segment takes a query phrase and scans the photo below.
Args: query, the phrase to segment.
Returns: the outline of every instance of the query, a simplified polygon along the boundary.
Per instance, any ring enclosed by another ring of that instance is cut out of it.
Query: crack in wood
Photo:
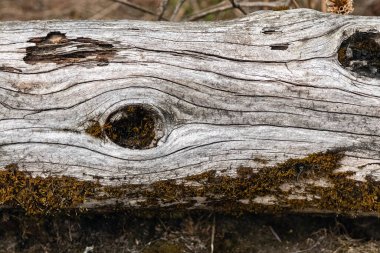
[[[84,37],[80,37],[72,39],[67,38],[66,34],[57,31],[48,33],[45,37],[37,37],[29,39],[28,42],[35,43],[35,46],[26,47],[26,55],[23,59],[27,64],[48,63],[64,64],[66,63],[91,62],[97,62],[98,66],[108,65],[109,61],[115,56],[117,51],[112,44],[102,41]]]
[[[277,44],[269,46],[271,47],[271,50],[287,50],[289,46],[289,45],[288,43],[285,43],[281,44]]]
[[[22,70],[20,69],[8,66],[0,66],[0,71],[4,72],[15,73],[22,73]]]
[[[262,33],[265,34],[269,35],[278,33],[282,33],[281,30],[277,29],[279,28],[271,27],[265,27],[262,29]]]

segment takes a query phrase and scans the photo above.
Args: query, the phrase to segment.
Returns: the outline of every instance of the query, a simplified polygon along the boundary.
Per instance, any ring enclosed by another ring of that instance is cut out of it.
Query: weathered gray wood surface
[[[147,184],[166,179],[175,179],[214,170],[234,176],[238,167],[243,166],[258,170],[264,166],[271,166],[292,158],[301,158],[313,153],[339,148],[345,150],[339,171],[354,171],[352,178],[362,181],[369,175],[376,180],[380,180],[380,79],[362,76],[342,67],[338,60],[338,50],[342,42],[356,31],[367,32],[380,31],[380,18],[341,16],[301,9],[292,11],[270,12],[257,12],[239,20],[211,23],[202,22],[185,23],[127,21],[62,21],[2,22],[0,28],[0,167],[16,162],[20,169],[39,175],[69,176],[87,180],[99,179],[102,184],[113,185],[142,183]],[[162,114],[164,132],[156,147],[142,150],[124,148],[107,139],[99,139],[85,133],[86,125],[93,119],[103,124],[111,113],[128,104],[149,104]]]

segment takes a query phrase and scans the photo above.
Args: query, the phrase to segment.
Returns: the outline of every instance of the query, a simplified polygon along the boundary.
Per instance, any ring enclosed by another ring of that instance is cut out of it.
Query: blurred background
[[[280,10],[298,8],[309,8],[322,11],[326,11],[326,0],[0,0],[0,20],[29,20],[52,19],[124,19],[165,20],[179,21],[190,20],[218,20],[235,18],[257,10]],[[380,15],[380,0],[354,0],[354,15]]]

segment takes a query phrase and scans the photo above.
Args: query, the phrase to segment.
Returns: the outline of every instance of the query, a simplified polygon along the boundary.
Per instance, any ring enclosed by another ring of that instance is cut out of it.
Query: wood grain
[[[36,175],[70,176],[85,180],[92,180],[97,176],[104,185],[137,184],[149,184],[166,179],[176,179],[213,170],[234,176],[237,168],[244,166],[258,170],[265,166],[272,166],[292,158],[301,158],[310,154],[339,148],[345,150],[339,171],[353,171],[355,180],[364,181],[367,175],[380,181],[380,79],[361,76],[342,67],[338,60],[338,50],[342,42],[357,31],[368,32],[380,31],[380,19],[375,17],[340,16],[300,9],[276,12],[262,11],[234,21],[183,23],[131,21],[60,21],[4,22],[0,25],[0,167],[16,162],[20,168]],[[104,124],[109,114],[129,104],[149,104],[164,116],[164,136],[153,149],[136,150],[120,147],[108,139],[99,139],[85,133],[87,125],[94,120]],[[61,61],[24,61],[27,48],[37,46],[36,38],[44,39],[51,32],[64,34],[69,43],[62,46],[58,43],[48,52],[43,47],[39,53],[60,56]],[[95,41],[112,46],[112,52],[105,61],[100,61],[96,54],[101,46],[93,47],[87,43]]]

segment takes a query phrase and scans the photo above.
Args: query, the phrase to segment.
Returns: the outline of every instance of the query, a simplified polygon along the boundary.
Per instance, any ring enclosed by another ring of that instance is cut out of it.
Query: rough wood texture
[[[378,69],[372,70],[373,77],[357,74],[342,66],[338,60],[338,54],[341,43],[356,32],[373,33],[380,31],[380,18],[330,15],[303,9],[289,11],[259,12],[238,20],[213,23],[198,22],[192,23],[149,22],[133,21],[63,21],[5,22],[0,24],[0,166],[16,163],[20,169],[36,175],[70,176],[86,180],[97,180],[104,185],[149,184],[166,179],[178,179],[212,170],[234,177],[238,167],[248,167],[258,171],[264,167],[274,166],[291,158],[302,158],[314,153],[338,149],[345,153],[338,171],[353,171],[351,178],[363,182],[369,176],[376,181],[380,179],[380,82],[376,75]],[[104,126],[109,115],[129,104],[144,104],[153,108],[161,118],[160,129],[162,136],[155,145],[144,149],[129,149],[115,144],[107,136],[85,133],[94,121]],[[255,201],[270,204],[277,203],[275,198],[262,196]],[[343,52],[339,57],[350,57],[349,53]]]

